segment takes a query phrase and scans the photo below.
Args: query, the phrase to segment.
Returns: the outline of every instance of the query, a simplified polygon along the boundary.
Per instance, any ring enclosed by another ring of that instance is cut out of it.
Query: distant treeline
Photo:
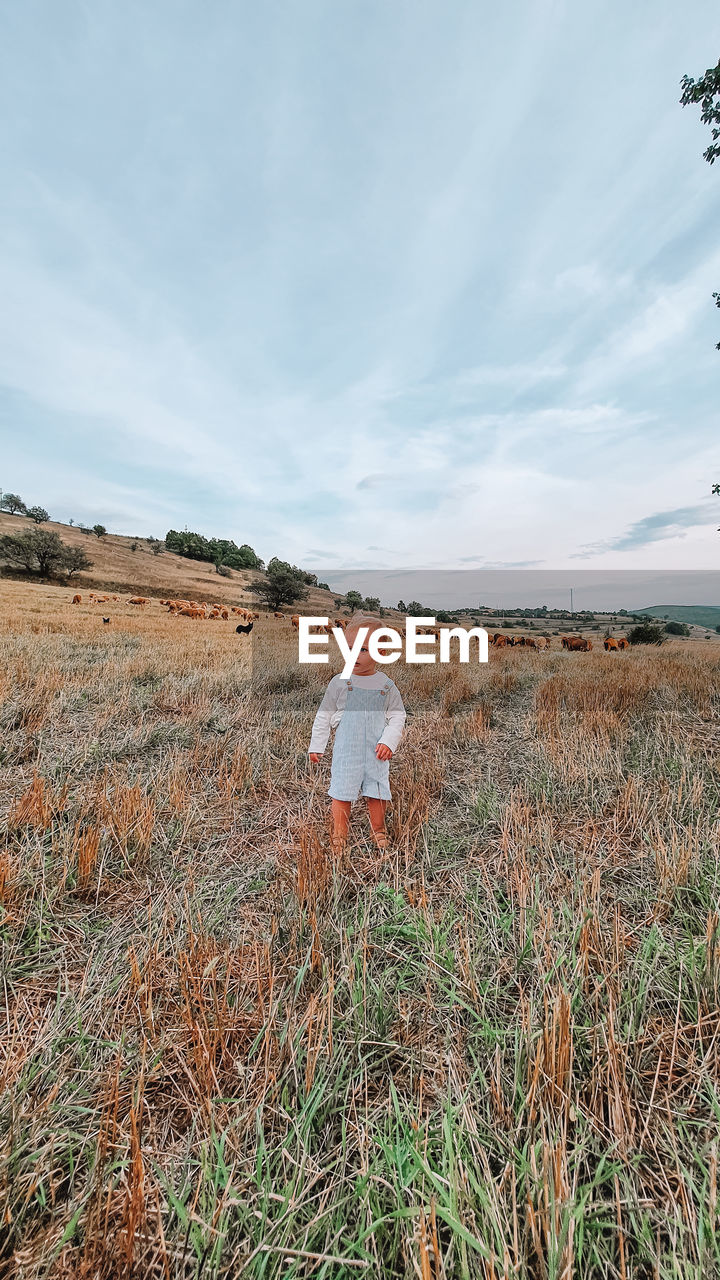
[[[403,601],[399,601],[397,607],[399,611],[417,615],[432,615],[442,622],[454,621],[463,616],[469,616],[501,619],[506,618],[566,621],[570,620],[591,622],[597,617],[612,617],[630,621],[645,618],[646,614],[629,613],[626,609],[612,610],[577,610],[573,612],[565,609],[550,609],[546,606],[531,608],[498,608],[482,605],[446,611],[438,610],[430,606],[423,606],[415,602],[405,605]]]
[[[624,609],[612,610],[576,610],[572,612],[565,609],[550,609],[546,606],[534,608],[492,608],[480,605],[478,610],[470,610],[469,612],[478,612],[486,616],[497,617],[510,616],[522,618],[581,619],[593,619],[596,615],[626,617],[631,618],[635,616]]]
[[[190,559],[209,562],[226,566],[232,569],[253,569],[260,570],[264,568],[264,563],[247,543],[238,547],[232,540],[213,538],[209,539],[195,532],[169,530],[164,537],[166,550]]]

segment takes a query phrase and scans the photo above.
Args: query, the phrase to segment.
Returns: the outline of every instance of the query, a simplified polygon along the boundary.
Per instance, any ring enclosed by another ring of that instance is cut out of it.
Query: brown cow
[[[281,612],[280,612],[275,611],[273,616],[277,619],[284,619],[285,615]]]
[[[538,651],[543,651],[549,647],[549,643],[546,637],[540,636],[534,639],[535,646]]]
[[[589,640],[579,636],[577,637],[569,637],[567,648],[573,651],[579,651],[586,652],[592,650],[592,642]]]
[[[606,637],[604,640],[604,647],[605,651],[609,652],[618,650],[618,643],[617,639],[610,637]]]
[[[143,606],[149,602],[149,598],[139,597],[133,597],[128,600],[128,604]]]
[[[497,647],[501,648],[507,646],[508,642],[508,637],[502,634],[497,634],[494,638],[493,644]]]
[[[625,637],[619,637],[617,641],[618,649],[623,650],[629,648],[629,640]]]
[[[293,615],[291,618],[291,623],[294,629],[299,629],[299,615]]]
[[[72,604],[78,604],[82,603],[82,598],[81,594],[75,594],[72,600]]]

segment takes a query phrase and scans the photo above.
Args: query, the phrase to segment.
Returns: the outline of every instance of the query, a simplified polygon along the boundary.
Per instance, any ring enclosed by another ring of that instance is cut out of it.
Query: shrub
[[[663,624],[659,622],[648,622],[639,623],[628,632],[628,640],[631,645],[644,644],[650,644],[659,645],[663,643],[665,639],[665,629]]]

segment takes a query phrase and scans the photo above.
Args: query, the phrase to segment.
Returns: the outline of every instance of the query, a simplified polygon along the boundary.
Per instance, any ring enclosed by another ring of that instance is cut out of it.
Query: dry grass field
[[[409,713],[405,737],[392,767],[391,851],[382,857],[369,845],[365,813],[353,811],[353,848],[345,866],[331,863],[326,824],[328,761],[311,774],[306,755],[310,724],[330,670],[298,666],[291,627],[262,618],[249,642],[228,622],[195,622],[122,605],[104,627],[100,609],[70,606],[71,590],[0,582],[0,938],[0,1275],[22,1279],[352,1277],[699,1280],[720,1274],[718,1151],[720,1104],[720,907],[718,902],[720,646],[687,642],[618,654],[492,650],[487,666],[393,667]]]

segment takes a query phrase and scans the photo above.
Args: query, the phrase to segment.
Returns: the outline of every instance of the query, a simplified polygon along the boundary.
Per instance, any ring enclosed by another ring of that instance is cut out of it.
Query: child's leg
[[[387,837],[385,829],[385,814],[387,801],[369,796],[367,800],[369,817],[375,843],[380,847],[386,847],[387,843]]]
[[[333,823],[333,840],[344,844],[347,839],[348,834],[351,806],[351,802],[338,800],[331,797],[331,803]]]

